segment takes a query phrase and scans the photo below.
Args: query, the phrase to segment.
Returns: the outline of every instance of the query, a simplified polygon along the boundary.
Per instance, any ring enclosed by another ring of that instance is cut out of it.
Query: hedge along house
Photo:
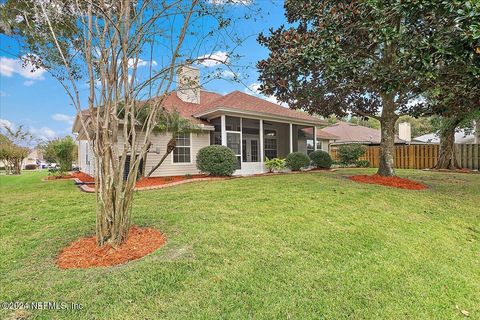
[[[336,138],[318,129],[327,125],[325,121],[302,112],[289,109],[254,96],[238,91],[223,95],[202,90],[199,84],[199,70],[190,66],[184,66],[178,69],[177,78],[178,88],[167,97],[162,106],[167,110],[175,110],[182,116],[201,128],[201,133],[181,134],[177,136],[177,147],[151,176],[173,176],[199,173],[196,167],[196,154],[202,148],[209,145],[223,145],[229,147],[238,159],[238,168],[234,174],[245,175],[267,172],[264,164],[265,158],[285,158],[290,152],[302,152],[307,154],[318,149],[328,150],[329,142]],[[88,112],[83,112],[76,117],[73,126],[73,131],[79,141],[78,164],[82,172],[93,175],[94,173],[92,149],[83,132],[79,117],[88,117]],[[171,135],[167,134],[153,135],[151,139],[152,144],[143,165],[144,172],[149,172],[152,167],[156,165],[164,153]],[[118,141],[121,146],[123,137],[119,135]]]

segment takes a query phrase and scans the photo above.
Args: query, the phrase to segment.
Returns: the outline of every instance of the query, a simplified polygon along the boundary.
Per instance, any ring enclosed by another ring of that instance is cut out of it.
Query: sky
[[[5,125],[16,127],[22,125],[26,128],[39,140],[48,140],[72,134],[71,129],[75,113],[75,109],[60,83],[44,70],[39,70],[31,73],[29,68],[24,68],[15,51],[16,44],[13,40],[0,34],[0,126]],[[261,32],[268,32],[268,28],[276,28],[286,23],[283,6],[283,1],[271,0],[229,0],[234,2],[227,7],[230,16],[235,18],[235,31],[241,35],[244,40],[234,53],[239,57],[230,62],[241,67],[234,71],[240,73],[241,83],[232,80],[233,72],[209,59],[198,65],[202,76],[214,72],[221,75],[222,79],[211,80],[203,83],[204,89],[224,94],[236,90],[261,96],[256,91],[258,87],[258,74],[255,67],[256,62],[268,56],[268,51],[257,43],[257,35]],[[213,54],[218,58],[225,58],[225,51],[221,49],[211,48],[207,47],[200,48],[199,56]],[[246,20],[242,18],[246,12],[251,12],[244,5],[249,5],[260,9],[261,14],[253,16]],[[140,68],[148,69],[150,62],[155,66],[157,60],[154,55],[152,63],[145,56]],[[213,4],[217,3],[221,4],[226,0],[206,0]],[[274,97],[263,97],[274,102]],[[88,91],[85,85],[84,92]]]

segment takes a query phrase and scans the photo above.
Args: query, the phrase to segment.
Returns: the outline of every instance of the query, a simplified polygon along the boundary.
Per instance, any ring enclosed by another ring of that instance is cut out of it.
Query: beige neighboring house
[[[380,130],[367,127],[347,122],[340,121],[327,127],[322,129],[322,131],[337,137],[335,141],[330,144],[336,145],[356,143],[370,145],[379,145],[381,141],[381,134]],[[408,144],[408,131],[405,135],[404,139],[401,139],[397,136],[395,136],[395,144]],[[404,133],[401,127],[400,132]]]
[[[43,163],[43,153],[40,149],[36,148],[35,147],[23,161],[22,164],[22,169],[25,169],[27,165],[37,165],[40,169]]]
[[[199,70],[190,66],[180,67],[177,77],[178,88],[168,96],[162,106],[168,110],[176,110],[184,117],[201,128],[202,132],[198,134],[182,134],[177,137],[177,147],[161,166],[151,176],[173,176],[199,173],[196,167],[196,155],[201,148],[211,145],[223,145],[232,149],[238,160],[238,168],[235,175],[246,175],[267,172],[264,164],[265,158],[285,158],[290,152],[302,152],[306,154],[318,149],[328,151],[329,145],[336,137],[319,129],[327,125],[325,121],[302,112],[289,109],[257,97],[238,91],[223,95],[201,89],[198,81],[200,77]],[[81,171],[93,175],[95,169],[92,149],[83,132],[79,118],[81,116],[88,121],[89,115],[86,110],[75,118],[73,129],[79,143],[78,162]],[[153,135],[152,145],[144,163],[144,171],[148,173],[164,154],[170,135]],[[119,134],[118,143],[122,145],[123,137]]]

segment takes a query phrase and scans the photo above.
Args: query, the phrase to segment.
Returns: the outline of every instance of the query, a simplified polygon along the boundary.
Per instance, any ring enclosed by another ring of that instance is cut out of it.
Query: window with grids
[[[190,134],[188,133],[181,133],[183,134],[178,134],[176,137],[176,147],[173,152],[173,163],[190,163],[191,161],[191,143]]]
[[[277,141],[276,139],[266,138],[264,141],[264,149],[265,157],[270,158],[268,159],[276,158],[277,156]]]

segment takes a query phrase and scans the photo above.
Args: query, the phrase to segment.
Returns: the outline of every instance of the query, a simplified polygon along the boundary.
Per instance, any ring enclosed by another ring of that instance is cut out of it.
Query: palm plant
[[[157,123],[153,132],[155,134],[171,134],[171,139],[168,141],[166,150],[164,154],[157,164],[150,170],[146,177],[149,177],[158,169],[168,156],[170,154],[175,150],[176,146],[176,135],[184,133],[198,133],[202,131],[199,127],[180,115],[175,109],[169,112],[163,108],[162,111],[158,113]]]

